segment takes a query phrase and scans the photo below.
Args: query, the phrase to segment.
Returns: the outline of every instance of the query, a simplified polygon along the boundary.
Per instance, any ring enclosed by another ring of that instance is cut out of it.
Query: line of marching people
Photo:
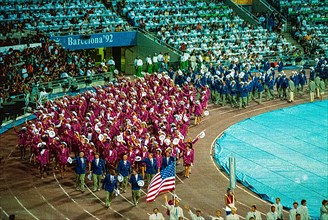
[[[242,219],[249,220],[262,220],[262,216],[267,220],[282,220],[286,219],[293,220],[312,220],[307,206],[307,201],[304,199],[301,200],[300,204],[296,201],[293,202],[292,207],[289,211],[287,215],[284,214],[284,210],[283,206],[279,197],[275,199],[275,202],[270,205],[268,213],[261,213],[257,208],[257,204],[250,205],[250,210],[245,214],[245,218],[241,217],[237,212],[237,209],[235,205],[236,201],[236,197],[230,188],[228,188],[227,192],[224,196],[224,200],[226,205],[225,210],[225,219],[222,214],[221,209],[217,209],[214,216],[210,215],[205,219],[204,214],[201,209],[195,209],[195,214],[187,203],[182,208],[180,205],[181,203],[179,199],[175,197],[168,201],[168,197],[164,195],[165,206],[166,210],[166,214],[170,220],[174,220],[185,219],[185,215],[184,210],[186,210],[190,216],[191,220],[203,220],[207,219],[214,220],[238,220]],[[324,199],[320,208],[320,220],[328,220],[328,201]],[[149,220],[165,220],[165,215],[160,212],[159,208],[153,208],[153,213],[149,216]]]
[[[262,105],[264,99],[268,101],[276,98],[290,102],[294,101],[295,97],[300,96],[308,95],[311,102],[313,102],[315,98],[322,99],[327,86],[328,72],[327,58],[318,59],[316,67],[311,67],[309,73],[302,67],[288,75],[284,73],[282,62],[277,71],[269,65],[264,66],[263,68],[255,72],[250,70],[250,64],[231,61],[230,67],[220,64],[214,67],[211,63],[207,65],[201,64],[198,69],[190,67],[187,69],[174,71],[170,69],[167,74],[180,86],[186,83],[192,82],[197,88],[208,87],[211,92],[210,100],[214,103],[224,106],[229,104],[233,107],[242,108],[246,108],[253,100]]]
[[[17,132],[19,137],[18,147],[21,151],[21,158],[26,159],[26,149],[30,149],[30,161],[39,166],[41,178],[45,178],[52,169],[59,169],[60,175],[64,179],[67,168],[71,164],[75,165],[77,190],[85,191],[85,178],[93,179],[95,192],[101,189],[100,181],[110,173],[119,179],[123,194],[126,190],[128,179],[134,175],[137,180],[143,180],[148,184],[153,176],[169,163],[163,158],[173,158],[178,164],[183,162],[185,178],[189,177],[194,160],[193,144],[201,137],[197,136],[194,140],[187,138],[191,115],[202,115],[207,105],[207,89],[196,89],[191,84],[181,87],[175,86],[173,82],[167,75],[148,75],[142,79],[138,79],[133,82],[126,79],[119,79],[116,85],[111,83],[106,86],[94,88],[93,92],[89,91],[73,97],[65,97],[47,102],[40,106],[35,112],[37,119],[29,122]],[[140,177],[133,174],[134,170]]]

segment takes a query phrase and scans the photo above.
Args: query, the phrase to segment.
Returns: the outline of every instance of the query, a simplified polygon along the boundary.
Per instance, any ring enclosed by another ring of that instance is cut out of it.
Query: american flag
[[[148,190],[146,201],[151,202],[155,200],[156,198],[160,193],[170,191],[175,189],[175,163],[171,162],[167,167],[153,177],[149,185]]]

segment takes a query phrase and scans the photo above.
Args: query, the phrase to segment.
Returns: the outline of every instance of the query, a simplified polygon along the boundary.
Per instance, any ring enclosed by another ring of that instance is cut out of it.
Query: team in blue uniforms
[[[232,80],[230,86],[230,92],[231,102],[230,100],[231,104],[231,107],[237,107],[237,94],[238,90],[235,80]]]
[[[247,83],[242,82],[240,83],[239,96],[240,96],[239,101],[239,108],[244,107],[242,108],[246,108],[247,107],[247,103],[248,89]]]
[[[211,98],[212,103],[224,106],[228,104],[232,107],[245,107],[250,104],[253,100],[260,104],[265,100],[267,101],[279,98],[282,100],[289,98],[289,79],[284,72],[285,65],[281,59],[280,59],[275,71],[268,60],[261,61],[258,58],[253,65],[246,63],[244,64],[237,59],[233,59],[229,62],[227,60],[224,64],[220,63],[213,65],[212,63],[198,62],[198,66],[194,69],[190,67],[184,71],[180,70],[174,72],[171,68],[168,72],[169,77],[178,85],[183,86],[192,83],[198,89],[202,89],[207,85],[211,92]],[[293,72],[291,79],[295,87],[294,94],[295,97],[304,95],[305,87],[308,82],[307,75],[316,82],[316,92],[318,97],[320,80],[314,78],[319,77],[327,81],[328,68],[327,59],[319,59],[316,66],[307,73],[302,66],[298,72]],[[246,98],[246,105],[244,102],[245,93],[247,93]]]
[[[304,94],[304,90],[305,86],[307,83],[306,71],[303,69],[299,72],[300,84],[300,94],[302,95]]]
[[[264,83],[263,83],[261,78],[258,79],[256,90],[257,89],[258,96],[257,98],[259,99],[258,103],[261,104],[262,104],[263,93],[264,89]]]
[[[268,88],[266,98],[267,102],[269,100],[275,99],[274,89],[275,81],[273,75],[270,75],[269,79],[267,83]]]
[[[295,90],[294,89],[295,93],[295,97],[297,94],[300,90],[300,81],[299,74],[296,72],[292,72],[291,78],[290,79],[294,82]],[[303,68],[302,66],[301,70]]]
[[[284,64],[281,58],[278,64],[278,73],[281,73],[282,72],[284,67]]]

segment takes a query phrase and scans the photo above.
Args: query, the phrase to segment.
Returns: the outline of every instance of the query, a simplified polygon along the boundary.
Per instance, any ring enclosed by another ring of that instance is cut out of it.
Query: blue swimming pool
[[[266,200],[274,202],[276,197],[280,197],[282,205],[286,207],[291,207],[294,200],[299,202],[303,199],[306,199],[310,214],[314,218],[319,218],[319,210],[321,206],[321,201],[328,198],[328,101],[323,101],[299,105],[270,112],[254,117],[247,119],[228,128],[216,142],[214,150],[214,156],[217,164],[229,173],[229,156],[233,155],[236,159],[236,171],[237,179],[253,191]]]

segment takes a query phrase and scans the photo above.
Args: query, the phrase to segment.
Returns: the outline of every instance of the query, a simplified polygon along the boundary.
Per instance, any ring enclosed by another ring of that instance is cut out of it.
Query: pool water
[[[215,162],[229,173],[229,156],[235,156],[236,160],[236,171],[237,179],[264,199],[269,201],[274,202],[276,197],[280,197],[282,205],[291,209],[293,201],[300,203],[302,199],[306,199],[310,214],[312,218],[318,219],[322,200],[328,198],[328,101],[324,101],[304,104],[273,111],[247,119],[228,128],[216,142],[214,151]]]

